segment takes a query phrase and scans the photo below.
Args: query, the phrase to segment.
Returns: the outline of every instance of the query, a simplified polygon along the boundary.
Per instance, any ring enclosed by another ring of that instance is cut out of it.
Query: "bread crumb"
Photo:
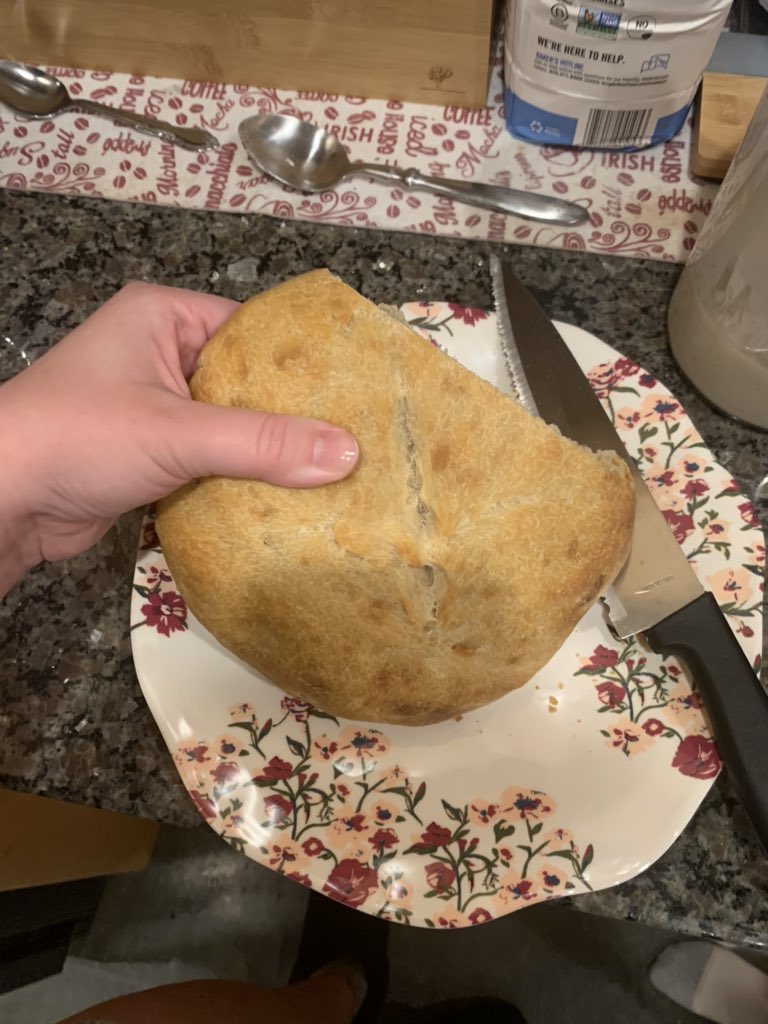
[[[549,713],[556,713],[558,706],[558,700],[555,696],[550,696],[548,700],[548,709]]]

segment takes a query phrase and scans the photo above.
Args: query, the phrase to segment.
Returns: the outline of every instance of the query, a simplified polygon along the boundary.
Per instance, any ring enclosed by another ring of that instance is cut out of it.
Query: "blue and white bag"
[[[732,0],[597,0],[586,4],[565,0],[508,0],[505,34],[505,113],[508,130],[516,136],[535,143],[609,149],[640,148],[667,140],[679,131],[727,16]]]

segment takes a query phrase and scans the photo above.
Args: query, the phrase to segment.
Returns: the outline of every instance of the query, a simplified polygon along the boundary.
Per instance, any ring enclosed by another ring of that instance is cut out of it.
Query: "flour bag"
[[[565,0],[508,0],[505,34],[505,114],[507,127],[514,136],[540,144],[612,149],[645,147],[667,140],[679,131],[727,16],[731,0],[596,0],[588,5]]]

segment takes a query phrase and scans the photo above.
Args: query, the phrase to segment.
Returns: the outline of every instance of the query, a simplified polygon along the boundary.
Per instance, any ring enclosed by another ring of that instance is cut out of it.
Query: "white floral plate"
[[[193,801],[206,821],[231,845],[270,868],[362,911],[399,922],[431,927],[459,927],[484,922],[535,902],[612,886],[643,871],[671,845],[695,812],[720,769],[719,758],[684,668],[672,658],[662,659],[637,642],[614,641],[598,604],[587,614],[562,648],[529,685],[462,719],[424,728],[378,727],[335,719],[282,693],[223,649],[187,611],[165,564],[150,517],[145,521],[134,581],[131,615],[134,660],[144,694]],[[601,397],[700,578],[718,599],[750,660],[759,665],[764,547],[753,508],[725,470],[716,463],[675,398],[647,373],[581,329],[558,326]],[[493,315],[444,303],[404,305],[405,316],[422,334],[503,390],[509,390]]]

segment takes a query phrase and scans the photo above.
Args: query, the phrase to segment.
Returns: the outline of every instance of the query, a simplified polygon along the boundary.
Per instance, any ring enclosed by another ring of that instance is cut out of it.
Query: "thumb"
[[[259,479],[279,486],[296,488],[317,486],[345,478],[354,468],[360,456],[356,439],[344,429],[314,419],[223,407],[185,400],[181,421],[173,432],[172,455],[177,469],[186,479],[214,475]]]

